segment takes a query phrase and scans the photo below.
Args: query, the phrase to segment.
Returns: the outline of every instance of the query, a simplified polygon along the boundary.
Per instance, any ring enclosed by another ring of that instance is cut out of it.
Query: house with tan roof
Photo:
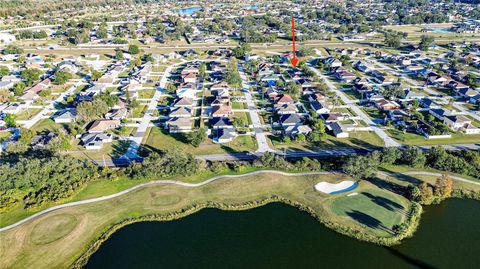
[[[112,129],[116,128],[120,126],[120,120],[116,119],[100,119],[102,120],[98,120],[94,121],[88,129],[88,133],[102,133],[110,129]]]
[[[166,122],[166,126],[168,129],[170,133],[182,133],[191,132],[192,130],[192,124],[193,122],[191,118],[171,118]]]
[[[211,117],[228,117],[234,114],[231,106],[226,105],[222,105],[220,106],[213,106],[212,109]]]
[[[186,74],[182,74],[182,81],[185,83],[196,83],[197,81],[197,74],[195,73],[188,73]]]

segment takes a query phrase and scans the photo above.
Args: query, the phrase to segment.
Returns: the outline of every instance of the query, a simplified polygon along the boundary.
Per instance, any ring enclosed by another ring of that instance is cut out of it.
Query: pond
[[[452,199],[439,205],[426,208],[419,228],[414,237],[404,241],[401,245],[389,248],[358,241],[339,234],[323,226],[306,213],[289,206],[277,203],[246,211],[222,211],[214,209],[207,209],[183,219],[167,222],[145,222],[133,224],[122,228],[111,236],[90,259],[85,268],[274,268],[439,268],[478,268],[480,260],[480,201]]]

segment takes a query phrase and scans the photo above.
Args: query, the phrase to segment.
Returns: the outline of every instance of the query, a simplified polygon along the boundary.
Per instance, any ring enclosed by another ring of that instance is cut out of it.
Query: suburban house
[[[274,102],[277,104],[281,104],[279,105],[286,104],[293,104],[294,102],[291,96],[287,94],[279,94],[274,97]]]
[[[178,98],[174,101],[172,106],[175,107],[190,107],[190,109],[193,105],[193,100],[191,98],[185,97],[181,97],[183,98]]]
[[[51,84],[51,80],[48,78],[47,78],[39,82],[32,87],[25,91],[23,95],[19,97],[22,100],[28,101],[32,101],[37,98],[38,98],[38,94],[43,90],[47,89]]]
[[[113,135],[110,133],[87,133],[81,137],[81,141],[84,147],[88,150],[98,150],[102,148],[105,143],[108,143],[113,141]]]
[[[219,106],[213,106],[212,109],[211,117],[228,117],[232,115],[233,115],[233,111],[230,105],[221,105]]]
[[[346,125],[342,124],[338,122],[332,122],[334,123],[330,124],[330,127],[332,131],[334,136],[338,138],[348,138],[349,136],[349,127]]]
[[[289,103],[285,104],[276,104],[274,105],[274,109],[276,112],[276,113],[281,115],[286,114],[293,114],[298,112],[298,111],[297,107],[293,104]]]
[[[218,143],[226,143],[231,142],[234,138],[238,136],[237,131],[236,133],[235,128],[229,127],[231,128],[223,128],[215,129],[214,131],[213,138],[213,142]]]
[[[286,114],[280,116],[279,122],[284,129],[289,126],[292,126],[301,125],[303,122],[302,118],[297,114]]]
[[[197,74],[195,73],[188,73],[186,74],[182,74],[182,81],[185,83],[196,83],[197,81]]]
[[[59,115],[54,116],[54,122],[57,123],[70,123],[75,121],[76,119],[76,112],[73,108],[73,110],[65,110],[59,113],[57,114]]]
[[[171,112],[169,113],[169,117],[172,118],[187,118],[191,117],[192,113],[192,109],[188,107],[180,106],[181,107],[176,107],[172,108]]]
[[[169,130],[170,133],[180,133],[191,132],[192,130],[192,119],[190,118],[171,118],[166,122],[166,126]]]
[[[456,131],[462,131],[466,133],[467,134],[476,134],[480,133],[480,128],[476,127],[472,125],[472,121],[465,116],[461,115],[452,115],[448,116],[445,116],[443,121],[445,125],[447,125],[451,130]]]
[[[176,92],[177,97],[181,98],[186,97],[184,98],[194,99],[196,96],[196,88],[194,84],[190,83],[183,83],[178,86]]]
[[[102,133],[110,129],[112,129],[116,128],[120,126],[120,120],[100,119],[102,120],[98,120],[94,121],[88,129],[88,133]]]
[[[230,119],[226,117],[214,117],[209,120],[210,125],[212,129],[221,129],[234,127]]]
[[[380,110],[391,110],[400,108],[400,105],[394,101],[392,101],[384,99],[380,99],[380,100],[375,101],[375,107]]]
[[[301,134],[306,135],[307,135],[313,130],[307,125],[296,125],[292,126],[288,126],[284,128],[284,135],[294,138]]]

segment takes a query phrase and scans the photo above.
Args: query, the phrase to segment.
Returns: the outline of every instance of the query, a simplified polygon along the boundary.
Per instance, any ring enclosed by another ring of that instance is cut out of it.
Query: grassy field
[[[150,99],[154,96],[155,92],[155,89],[145,89],[138,91],[138,98],[143,99]]]
[[[139,118],[143,117],[143,116],[147,109],[147,105],[138,105],[138,106],[134,108],[131,112],[130,118]]]
[[[428,139],[423,136],[417,134],[406,132],[408,133],[404,133],[396,129],[388,129],[387,131],[390,136],[396,140],[404,144],[411,145],[433,145],[456,144],[477,144],[480,140],[480,135],[468,135],[460,133],[453,133],[451,138],[439,139]]]
[[[42,111],[42,109],[38,108],[29,108],[25,110],[16,115],[16,120],[28,120],[34,117],[34,116]]]
[[[111,200],[61,209],[47,214],[8,231],[0,233],[0,241],[4,243],[0,247],[0,267],[31,268],[67,268],[106,230],[114,224],[127,219],[156,214],[165,215],[172,212],[178,212],[195,204],[215,202],[227,205],[238,205],[276,195],[309,206],[323,221],[330,221],[367,233],[388,237],[392,234],[389,227],[404,221],[404,213],[409,207],[409,200],[392,192],[382,189],[367,181],[362,181],[355,192],[362,193],[348,198],[347,194],[327,195],[315,191],[313,186],[320,181],[338,182],[349,179],[346,175],[324,175],[289,177],[276,174],[263,174],[244,177],[240,180],[222,179],[200,187],[191,188],[175,185],[153,185]],[[405,209],[395,208],[385,213],[385,203],[401,205]],[[378,221],[372,224],[367,221],[373,218]]]
[[[73,147],[73,149],[65,153],[79,159],[92,160],[97,160],[97,161],[105,159],[106,160],[110,160],[113,158],[117,158],[123,155],[127,150],[129,146],[130,142],[122,140],[116,140],[110,143],[105,143],[101,149],[97,150],[87,150],[81,145],[79,141]]]
[[[320,143],[316,144],[312,144],[307,142],[301,142],[293,141],[289,143],[285,143],[273,136],[269,136],[271,143],[275,149],[280,150],[311,150],[320,149],[339,148],[352,147],[359,148],[380,147],[384,146],[384,141],[373,132],[368,132],[363,132],[350,133],[350,138],[337,138],[329,134],[327,134],[325,139]]]
[[[211,139],[208,139],[198,147],[195,147],[183,141],[185,141],[181,134],[170,134],[166,131],[162,130],[158,127],[153,127],[147,130],[147,135],[143,142],[144,147],[159,150],[180,149],[196,155],[217,154],[222,154],[235,152],[252,151],[256,151],[257,147],[255,138],[251,136],[239,136],[229,143],[217,144],[213,143]]]
[[[32,127],[32,130],[36,131],[37,133],[44,132],[44,131],[47,132],[51,131],[54,132],[62,128],[62,125],[60,124],[55,123],[52,119],[43,119],[39,121]]]

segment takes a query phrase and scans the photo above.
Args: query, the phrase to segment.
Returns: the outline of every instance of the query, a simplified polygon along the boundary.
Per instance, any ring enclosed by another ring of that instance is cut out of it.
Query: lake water
[[[121,229],[111,236],[90,259],[85,268],[389,268],[480,268],[480,201],[452,199],[442,204],[426,208],[419,229],[413,238],[406,240],[400,245],[392,248],[382,247],[358,241],[331,231],[304,212],[283,204],[273,204],[247,211],[236,212],[208,209],[179,220],[168,222],[147,222],[132,224]]]
[[[192,7],[176,9],[175,12],[181,15],[192,15],[197,11],[202,10],[202,7],[196,6],[198,7]]]

